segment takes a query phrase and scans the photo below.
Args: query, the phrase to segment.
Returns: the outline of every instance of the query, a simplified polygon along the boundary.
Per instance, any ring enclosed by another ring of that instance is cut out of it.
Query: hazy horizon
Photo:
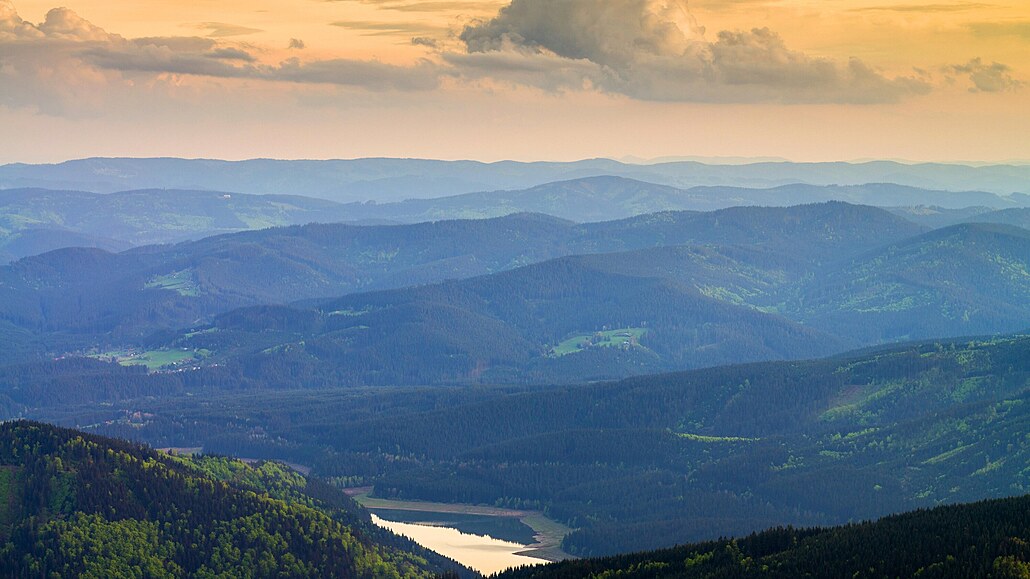
[[[1030,8],[955,1],[891,4],[869,0],[774,2],[762,0],[570,0],[557,4],[537,0],[288,2],[281,0],[187,4],[153,1],[140,6],[84,0],[0,0],[0,120],[11,137],[0,144],[0,162],[52,162],[89,157],[139,157],[328,159],[382,157],[499,160],[696,157],[786,158],[802,162],[870,159],[992,163],[1030,158],[1029,90]]]
[[[488,165],[508,162],[521,164],[552,163],[569,164],[599,160],[610,161],[626,165],[638,165],[643,166],[689,162],[711,165],[723,165],[728,166],[758,164],[823,164],[840,163],[856,165],[881,162],[888,162],[906,165],[939,164],[975,167],[992,166],[1020,166],[1030,164],[1030,159],[1003,159],[992,161],[963,159],[949,160],[892,158],[888,157],[879,158],[873,157],[842,159],[810,160],[758,156],[754,157],[720,156],[678,156],[674,155],[649,158],[639,158],[629,155],[618,157],[575,157],[567,159],[502,157],[498,158],[383,156],[323,157],[280,157],[264,156],[242,157],[192,157],[170,156],[94,155],[86,155],[49,161],[34,162],[13,160],[0,162],[0,166],[9,165],[58,165],[66,163],[99,159],[153,160],[166,159],[193,161],[239,162],[256,161],[334,161],[399,160],[479,163]]]

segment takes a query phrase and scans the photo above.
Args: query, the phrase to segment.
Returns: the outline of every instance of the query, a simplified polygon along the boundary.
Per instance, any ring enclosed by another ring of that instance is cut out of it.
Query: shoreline
[[[527,546],[516,554],[534,558],[549,562],[553,562],[577,558],[561,550],[561,540],[574,529],[548,518],[541,512],[457,503],[443,503],[424,501],[409,501],[384,499],[369,497],[372,487],[358,487],[344,490],[348,495],[368,510],[388,509],[419,512],[464,514],[516,518],[534,531],[536,542]]]

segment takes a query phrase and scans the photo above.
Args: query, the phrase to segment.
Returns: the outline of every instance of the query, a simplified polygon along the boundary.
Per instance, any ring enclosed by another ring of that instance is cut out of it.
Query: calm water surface
[[[455,560],[484,574],[490,574],[514,566],[545,563],[544,560],[514,553],[527,549],[525,545],[501,540],[488,536],[462,533],[455,528],[388,521],[372,513],[372,521],[377,525],[410,538],[425,547]]]

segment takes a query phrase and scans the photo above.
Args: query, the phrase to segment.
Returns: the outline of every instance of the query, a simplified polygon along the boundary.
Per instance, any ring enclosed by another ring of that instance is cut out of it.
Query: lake
[[[407,518],[419,518],[423,524],[386,520],[374,513],[371,518],[375,524],[410,538],[425,547],[459,562],[484,574],[490,574],[514,566],[545,563],[544,559],[515,554],[527,550],[527,545],[499,539],[485,534],[464,533],[455,528],[444,526],[447,522],[433,520],[435,513],[425,512],[417,512],[417,517],[410,511]]]

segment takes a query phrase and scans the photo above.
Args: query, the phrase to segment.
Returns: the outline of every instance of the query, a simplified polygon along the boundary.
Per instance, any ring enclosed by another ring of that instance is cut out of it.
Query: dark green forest
[[[752,577],[928,577],[955,578],[986,577],[1014,579],[1030,575],[1030,495],[961,505],[945,506],[887,517],[877,521],[830,528],[807,528],[780,527],[735,539],[685,545],[663,550],[557,563],[511,570],[494,575],[499,579],[630,578],[702,578],[706,579]]]
[[[372,525],[367,514],[341,492],[315,479],[306,479],[280,464],[264,462],[253,465],[215,456],[188,457],[164,454],[138,445],[33,422],[17,421],[0,424],[0,564],[6,577],[106,577],[127,576],[168,577],[426,577],[447,571],[469,574],[454,563]]]
[[[600,555],[745,534],[778,525],[831,525],[941,504],[1023,494],[1030,490],[1027,477],[1030,380],[1030,338],[1017,336],[979,340],[929,341],[805,362],[763,362],[577,386],[454,386],[283,391],[255,390],[224,394],[177,382],[190,396],[34,409],[31,415],[106,434],[144,440],[159,446],[202,446],[209,452],[286,460],[312,466],[315,473],[340,486],[375,485],[375,496],[538,509],[576,529],[562,544],[570,554]],[[84,369],[66,379],[58,373],[36,381],[49,384],[56,399],[90,378]],[[193,374],[137,374],[143,385]]]

